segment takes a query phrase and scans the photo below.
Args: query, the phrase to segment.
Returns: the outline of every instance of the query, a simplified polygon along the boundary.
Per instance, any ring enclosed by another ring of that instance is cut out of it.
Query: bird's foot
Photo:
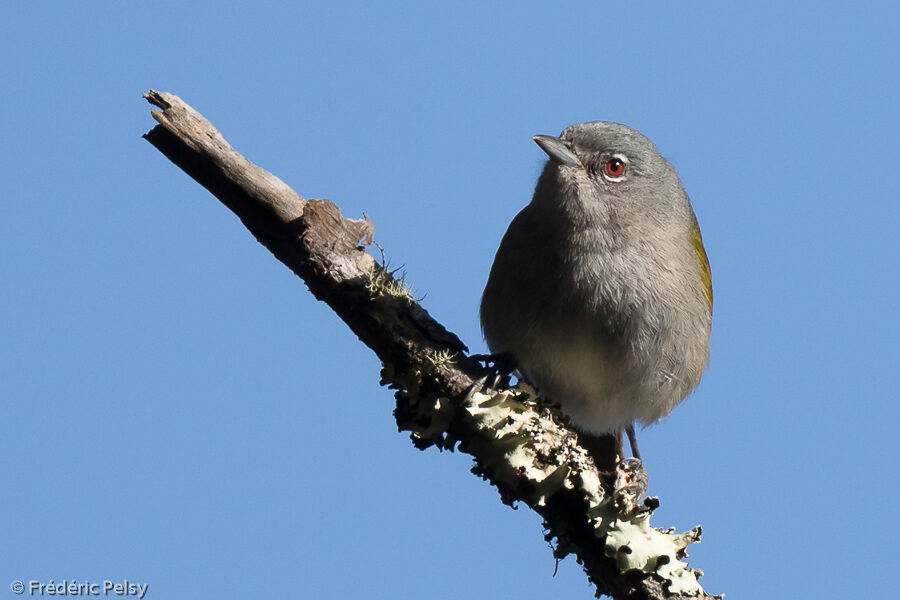
[[[647,490],[649,478],[640,458],[623,458],[616,467],[616,477],[613,490],[616,503],[623,507],[633,506],[640,502]]]
[[[510,383],[510,376],[516,369],[515,361],[511,354],[505,353],[497,354],[480,354],[470,355],[470,357],[478,362],[483,364],[484,375],[475,382],[473,389],[477,389],[480,391],[493,391],[498,389],[498,387],[508,387]]]

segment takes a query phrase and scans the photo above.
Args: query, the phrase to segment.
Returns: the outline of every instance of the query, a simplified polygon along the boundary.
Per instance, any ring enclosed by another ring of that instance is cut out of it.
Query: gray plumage
[[[491,352],[512,354],[520,373],[545,396],[558,403],[579,429],[593,434],[617,432],[637,421],[646,426],[664,417],[696,387],[708,360],[712,299],[708,265],[693,210],[674,169],[645,136],[626,126],[608,122],[592,122],[570,126],[557,138],[536,135],[535,140],[550,156],[537,184],[532,201],[514,217],[499,246],[481,302],[481,325]],[[619,166],[620,160],[625,170],[620,178],[610,176]]]

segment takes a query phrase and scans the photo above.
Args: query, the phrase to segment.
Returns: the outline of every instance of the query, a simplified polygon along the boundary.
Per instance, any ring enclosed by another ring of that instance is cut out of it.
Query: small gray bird
[[[647,425],[662,419],[695,388],[708,361],[713,298],[710,269],[695,214],[674,168],[644,135],[624,125],[610,122],[588,122],[567,127],[558,138],[541,134],[532,138],[549,156],[530,203],[514,217],[500,244],[482,297],[480,315],[483,334],[493,354],[510,356],[520,375],[545,397],[559,404],[578,430],[591,434],[616,434],[621,458],[621,431],[627,431],[634,457],[640,458],[633,427],[634,421]]]

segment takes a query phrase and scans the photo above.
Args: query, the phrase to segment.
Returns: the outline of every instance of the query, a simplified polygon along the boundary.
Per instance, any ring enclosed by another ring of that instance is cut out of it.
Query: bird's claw
[[[647,491],[649,478],[640,458],[623,458],[618,464],[616,470],[616,478],[613,491],[617,503],[634,505],[638,503]]]
[[[638,469],[643,469],[643,463],[640,458],[632,457],[622,458],[618,466],[622,471],[630,472],[635,471]]]
[[[510,382],[510,376],[516,370],[515,362],[511,355],[504,353],[498,354],[482,354],[472,355],[469,357],[483,364],[484,375],[477,380],[473,385],[472,389],[482,391],[496,391],[502,384],[502,387],[508,387]]]

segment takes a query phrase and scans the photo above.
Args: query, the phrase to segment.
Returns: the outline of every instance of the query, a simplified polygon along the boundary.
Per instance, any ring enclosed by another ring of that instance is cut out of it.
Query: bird
[[[709,359],[713,296],[710,266],[695,213],[675,169],[646,136],[626,125],[603,120],[567,126],[558,137],[539,134],[532,138],[548,156],[530,202],[510,222],[496,253],[480,304],[481,329],[493,357],[507,357],[520,377],[557,405],[578,431],[591,436],[614,435],[618,460],[624,460],[622,433],[628,436],[633,457],[642,461],[634,430],[635,422],[645,427],[664,418],[697,387]]]

